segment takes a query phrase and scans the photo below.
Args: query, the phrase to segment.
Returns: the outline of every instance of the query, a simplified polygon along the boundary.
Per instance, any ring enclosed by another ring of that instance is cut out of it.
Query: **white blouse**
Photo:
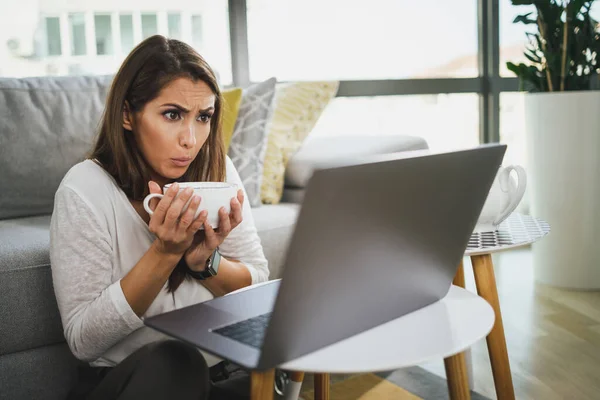
[[[74,355],[81,360],[89,361],[91,366],[114,366],[140,347],[152,342],[167,339],[165,335],[143,325],[144,318],[212,299],[213,295],[200,282],[186,279],[174,293],[168,293],[166,283],[141,319],[133,311],[124,296],[119,282],[135,265],[148,250],[155,239],[144,220],[140,217],[114,179],[101,167],[91,160],[86,160],[72,167],[62,181],[56,193],[50,231],[50,256],[54,288],[67,342]],[[266,281],[269,274],[267,263],[254,223],[249,203],[245,201],[243,207],[243,220],[229,235],[219,248],[224,257],[241,261],[250,271],[253,284]],[[226,181],[243,188],[241,180],[231,160],[227,156]],[[203,353],[210,367],[219,361],[216,357]]]

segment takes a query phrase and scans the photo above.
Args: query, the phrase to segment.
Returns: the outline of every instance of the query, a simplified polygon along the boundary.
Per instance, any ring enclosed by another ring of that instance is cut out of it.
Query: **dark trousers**
[[[210,377],[211,373],[202,355],[193,347],[181,342],[173,340],[169,340],[147,345],[137,350],[113,368],[100,368],[88,367],[81,368],[79,378],[76,386],[70,394],[68,399],[104,400],[117,399],[121,400],[138,399],[182,399],[205,400],[209,399],[209,391],[211,386]]]

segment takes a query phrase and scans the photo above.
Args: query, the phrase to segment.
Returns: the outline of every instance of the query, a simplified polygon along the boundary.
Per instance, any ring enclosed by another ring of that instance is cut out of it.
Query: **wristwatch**
[[[221,255],[217,248],[213,252],[207,260],[205,265],[205,269],[201,271],[195,271],[189,268],[183,257],[180,262],[184,264],[188,274],[194,278],[200,280],[204,280],[213,276],[217,275],[219,264],[221,259]]]

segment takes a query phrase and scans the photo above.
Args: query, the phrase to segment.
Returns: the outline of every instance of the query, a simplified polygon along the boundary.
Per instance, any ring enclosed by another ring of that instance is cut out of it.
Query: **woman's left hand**
[[[221,245],[230,232],[242,222],[242,214],[244,198],[243,192],[240,188],[237,193],[237,198],[232,198],[230,205],[231,212],[228,214],[223,206],[219,211],[219,226],[215,231],[207,220],[204,224],[204,230],[198,231],[195,235],[191,247],[184,253],[184,258],[189,268],[195,271],[203,271],[207,261],[217,247]]]

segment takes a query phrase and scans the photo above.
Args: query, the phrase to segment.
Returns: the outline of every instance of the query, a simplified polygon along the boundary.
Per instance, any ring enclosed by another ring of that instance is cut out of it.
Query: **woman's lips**
[[[187,166],[191,163],[192,159],[190,158],[172,158],[171,160],[175,166],[179,167],[183,167]]]

